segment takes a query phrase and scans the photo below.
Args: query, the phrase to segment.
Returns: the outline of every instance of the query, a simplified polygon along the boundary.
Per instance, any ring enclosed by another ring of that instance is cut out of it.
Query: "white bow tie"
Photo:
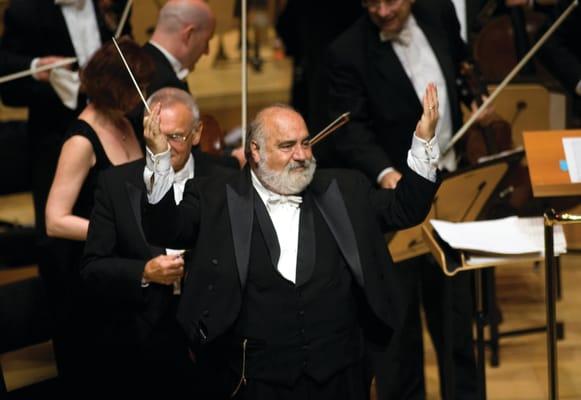
[[[287,204],[293,207],[298,208],[302,202],[302,197],[293,195],[283,195],[271,194],[268,199],[267,202],[269,206],[274,205],[280,205]]]
[[[55,4],[58,5],[68,6],[72,5],[76,5],[79,9],[84,7],[85,0],[55,0]]]
[[[404,28],[399,34],[392,37],[389,37],[383,34],[383,32],[380,32],[380,41],[382,42],[386,42],[390,41],[398,43],[405,47],[406,47],[411,43],[412,39],[412,33],[410,29],[408,29]]]

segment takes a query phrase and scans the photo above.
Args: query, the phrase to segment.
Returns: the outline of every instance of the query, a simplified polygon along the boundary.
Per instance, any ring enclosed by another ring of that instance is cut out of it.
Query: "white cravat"
[[[188,160],[183,168],[179,171],[172,174],[173,179],[174,199],[176,204],[179,204],[183,198],[184,188],[187,180],[194,178],[194,160],[192,155],[190,154]],[[166,248],[166,254],[169,255],[184,254],[184,249],[172,249]],[[181,286],[180,282],[174,282],[173,294],[177,295],[181,294]],[[148,171],[152,176],[153,172],[152,169],[145,168],[144,176]],[[147,287],[149,284],[142,284],[142,287]],[[150,153],[145,157],[149,158]]]
[[[277,194],[264,187],[252,170],[251,172],[252,183],[260,198],[265,205],[270,218],[276,232],[280,250],[280,256],[276,268],[283,277],[291,282],[296,283],[296,278],[297,256],[299,235],[300,205],[303,199],[299,196],[286,196]]]
[[[188,69],[183,67],[179,60],[176,59],[172,54],[159,44],[155,42],[150,40],[149,43],[153,46],[157,48],[165,57],[171,65],[175,73],[179,80],[183,80],[187,77],[190,72]]]
[[[413,15],[410,15],[400,35],[403,39],[392,39],[392,45],[395,52],[414,88],[420,102],[423,97],[426,88],[429,82],[433,82],[437,85],[440,118],[436,128],[436,135],[440,148],[446,147],[452,135],[452,119],[448,93],[445,79],[435,54],[422,30],[418,25]],[[456,162],[455,155],[452,151],[439,163],[451,171],[456,170]]]

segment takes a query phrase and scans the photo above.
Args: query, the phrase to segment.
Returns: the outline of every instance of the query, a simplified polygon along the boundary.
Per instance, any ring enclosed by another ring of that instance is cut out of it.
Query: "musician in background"
[[[161,8],[152,38],[142,47],[150,54],[154,61],[155,69],[149,89],[150,94],[164,87],[174,87],[190,92],[187,77],[193,71],[200,58],[209,53],[209,41],[213,37],[216,23],[214,14],[206,2],[202,0],[170,0]],[[245,162],[242,147],[233,151],[231,156],[210,156],[225,167],[239,169]],[[137,130],[142,131],[143,109],[141,106],[138,110],[134,110],[132,119]],[[193,149],[196,154],[202,153],[197,144]]]
[[[441,118],[436,129],[436,136],[441,148],[445,148],[452,135],[461,125],[460,100],[476,108],[469,97],[463,98],[456,85],[461,63],[469,58],[467,49],[459,34],[459,25],[452,3],[448,0],[365,0],[366,13],[354,25],[331,44],[328,53],[327,72],[329,97],[320,101],[328,106],[327,119],[332,119],[347,111],[351,112],[352,121],[319,146],[328,148],[335,153],[333,158],[325,160],[328,164],[359,169],[373,182],[384,188],[397,187],[404,166],[416,121],[421,112],[420,95],[426,82],[434,81],[438,88]],[[423,303],[428,327],[438,356],[442,397],[448,399],[476,399],[476,373],[472,342],[471,318],[472,310],[470,276],[460,274],[453,278],[445,278],[431,258],[426,256],[397,263],[393,268],[397,283],[396,306],[404,314],[387,352],[371,354],[376,377],[378,399],[425,399],[420,299]],[[457,168],[457,157],[453,151],[441,158],[441,164],[450,171]],[[483,123],[491,116],[489,111],[482,118]]]

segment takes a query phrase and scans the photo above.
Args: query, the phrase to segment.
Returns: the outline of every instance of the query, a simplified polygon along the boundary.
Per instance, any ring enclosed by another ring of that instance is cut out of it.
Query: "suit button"
[[[304,310],[300,310],[298,313],[298,315],[302,317],[302,315],[303,317],[305,313]]]
[[[211,284],[209,284],[208,287],[208,291],[212,291],[214,290],[214,286]]]
[[[214,265],[217,265],[218,264],[218,260],[214,258],[215,259],[211,259],[211,263]]]
[[[203,317],[207,317],[209,316],[209,312],[208,310],[204,310],[202,313]]]
[[[303,327],[300,331],[300,332],[303,336],[305,334],[305,330]]]

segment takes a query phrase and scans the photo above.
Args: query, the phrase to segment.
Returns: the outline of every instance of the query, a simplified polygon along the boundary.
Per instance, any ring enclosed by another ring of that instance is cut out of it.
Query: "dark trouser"
[[[443,399],[466,400],[476,398],[476,369],[472,341],[472,308],[471,275],[461,273],[452,278],[445,277],[431,257],[425,256],[398,263],[394,266],[397,292],[395,296],[395,306],[401,311],[401,325],[396,329],[386,352],[378,353],[369,352],[368,356],[375,372],[378,400],[392,400],[425,399],[424,364],[420,310],[420,301],[423,305],[429,331],[437,354],[442,397]]]
[[[367,389],[365,383],[364,373],[361,361],[341,371],[340,371],[324,382],[318,382],[308,376],[302,375],[292,387],[283,386],[279,384],[274,384],[254,379],[248,379],[247,384],[242,387],[234,398],[236,400],[366,400],[369,398]]]

